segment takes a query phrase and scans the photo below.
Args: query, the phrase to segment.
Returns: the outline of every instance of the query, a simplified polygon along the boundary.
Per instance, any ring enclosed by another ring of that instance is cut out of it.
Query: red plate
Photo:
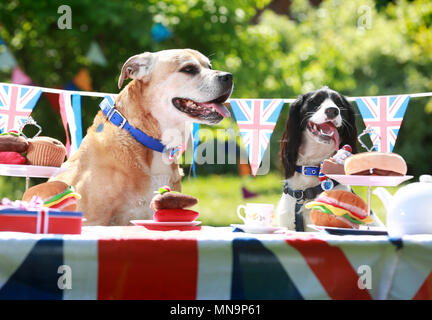
[[[149,230],[160,231],[168,231],[175,230],[182,231],[201,230],[201,226],[166,226],[150,225],[146,225],[145,228]]]
[[[200,223],[201,225],[201,221],[183,222],[157,222],[153,220],[131,220],[130,222],[135,225],[140,226],[142,226],[149,230],[167,231],[172,230],[178,230],[182,231],[193,230],[200,230],[201,228]]]

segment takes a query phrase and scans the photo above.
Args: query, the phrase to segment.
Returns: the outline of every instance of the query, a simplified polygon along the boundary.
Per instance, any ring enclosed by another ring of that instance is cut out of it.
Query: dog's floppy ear
[[[124,64],[122,68],[120,76],[118,81],[118,85],[119,89],[122,87],[124,80],[129,79],[127,78],[142,80],[151,73],[154,64],[155,56],[150,52],[147,52],[130,57]]]
[[[285,178],[289,178],[294,175],[298,155],[298,151],[301,144],[302,139],[301,118],[300,111],[302,106],[306,99],[307,93],[299,97],[295,102],[291,104],[289,111],[289,115],[284,133],[280,142],[280,154],[281,160],[285,174]]]
[[[356,125],[355,117],[354,108],[350,102],[342,95],[340,95],[341,100],[343,105],[343,108],[345,112],[345,120],[340,131],[341,131],[341,144],[342,146],[346,144],[350,145],[353,153],[358,153],[357,139],[358,135]]]

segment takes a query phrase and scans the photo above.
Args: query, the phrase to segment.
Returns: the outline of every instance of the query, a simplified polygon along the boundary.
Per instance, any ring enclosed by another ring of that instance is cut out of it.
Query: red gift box
[[[36,233],[41,233],[45,234],[49,233],[56,234],[81,234],[82,222],[83,215],[82,212],[71,212],[52,210],[48,208],[40,208],[42,209],[32,211],[7,208],[0,210],[0,231],[10,231]]]

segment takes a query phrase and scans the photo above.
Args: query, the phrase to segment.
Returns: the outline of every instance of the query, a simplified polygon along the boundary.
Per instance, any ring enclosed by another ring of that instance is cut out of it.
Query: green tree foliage
[[[265,9],[256,23],[252,23],[254,16],[268,5],[271,0],[156,0],[142,1],[134,0],[112,1],[93,0],[55,1],[12,0],[0,3],[0,34],[13,53],[21,67],[38,85],[52,87],[61,86],[70,81],[83,66],[89,69],[95,91],[118,92],[116,84],[121,66],[128,57],[140,52],[189,47],[199,50],[210,57],[216,69],[229,70],[234,74],[235,86],[233,97],[248,98],[295,97],[300,94],[326,85],[349,96],[391,94],[413,92],[432,91],[432,81],[430,77],[432,70],[432,2],[425,0],[388,2],[379,0],[379,6],[372,0],[343,1],[339,0],[323,1],[318,7],[311,6],[308,1],[293,0],[290,15],[280,15]],[[411,99],[395,150],[406,158],[411,173],[415,175],[432,171],[432,116],[432,102],[428,104],[429,98]],[[44,132],[65,139],[59,115],[54,113],[45,99],[41,99],[34,112],[36,118],[44,127]],[[278,143],[286,121],[288,105],[283,111],[271,141],[272,168],[278,169]],[[92,40],[97,41],[108,61],[108,65],[104,67],[92,64],[85,56]],[[57,9],[63,3],[72,7],[72,30],[60,30],[57,25]],[[173,31],[173,37],[162,42],[153,41],[149,30],[156,23],[162,23]],[[84,127],[89,126],[97,110],[99,99],[83,98]],[[236,127],[232,119],[223,121],[221,127]],[[0,80],[9,81],[11,71],[0,73]],[[363,125],[359,115],[358,128],[362,131]],[[216,169],[205,167],[199,174]],[[370,13],[370,20],[365,20],[365,13]]]

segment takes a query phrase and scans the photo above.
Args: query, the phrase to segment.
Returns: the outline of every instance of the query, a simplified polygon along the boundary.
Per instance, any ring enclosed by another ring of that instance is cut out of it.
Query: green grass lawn
[[[273,173],[262,176],[242,178],[232,175],[224,175],[222,176],[214,175],[191,178],[185,177],[182,181],[182,193],[193,195],[198,198],[199,202],[193,209],[200,212],[200,219],[204,225],[219,226],[226,226],[235,223],[243,223],[237,216],[236,211],[238,205],[248,202],[265,203],[271,203],[276,206],[281,194],[283,183],[282,178],[278,175]],[[246,186],[251,191],[260,194],[257,198],[243,200],[241,189],[242,186]]]
[[[200,219],[204,225],[219,226],[226,226],[235,223],[243,223],[237,216],[236,211],[237,206],[246,202],[263,203],[270,203],[276,206],[281,196],[283,182],[281,176],[275,173],[270,173],[264,176],[250,177],[242,179],[237,176],[230,175],[218,176],[215,175],[192,178],[186,178],[182,181],[183,193],[193,195],[199,199],[199,204],[192,208],[200,212]],[[373,193],[371,196],[371,208],[385,224],[385,210],[381,202]],[[243,199],[241,189],[242,186],[246,186],[249,190],[259,194],[258,197],[250,199]],[[353,190],[367,202],[367,187],[353,187]],[[399,188],[393,187],[387,189],[392,194]]]
[[[191,177],[184,177],[182,181],[182,192],[199,198],[199,203],[192,208],[200,213],[200,219],[204,225],[217,226],[228,226],[234,223],[243,223],[237,216],[236,211],[237,206],[246,202],[263,203],[270,203],[276,206],[281,196],[283,183],[282,176],[274,172],[263,176],[249,177],[241,177],[233,175],[215,175]],[[4,177],[0,177],[0,198],[7,197],[13,200],[17,199],[21,199],[25,186],[25,178]],[[380,218],[385,224],[385,210],[381,202],[373,193],[371,196],[371,208]],[[258,197],[250,199],[243,199],[241,188],[243,186],[247,187],[251,191],[259,194]],[[353,187],[354,191],[367,202],[367,187]],[[31,186],[46,181],[45,179],[31,179]],[[387,188],[392,195],[398,188],[398,187]]]
[[[21,199],[24,191],[25,189],[25,178],[17,177],[10,177],[0,176],[0,199],[4,197],[6,197],[12,200]]]

